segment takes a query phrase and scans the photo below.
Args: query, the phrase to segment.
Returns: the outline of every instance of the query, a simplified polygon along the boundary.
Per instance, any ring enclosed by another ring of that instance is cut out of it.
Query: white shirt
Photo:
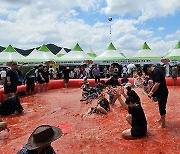
[[[90,72],[90,68],[86,67],[85,69],[86,73],[89,73]]]
[[[124,67],[123,66],[122,73],[126,73],[125,74],[127,73],[127,69],[128,68]]]
[[[51,72],[49,73],[54,72],[54,68],[49,68],[49,70],[47,71]]]
[[[70,71],[69,76],[70,78],[74,78],[74,72],[72,71]]]
[[[6,72],[7,71],[3,70],[0,72],[1,78],[5,78],[6,76]]]

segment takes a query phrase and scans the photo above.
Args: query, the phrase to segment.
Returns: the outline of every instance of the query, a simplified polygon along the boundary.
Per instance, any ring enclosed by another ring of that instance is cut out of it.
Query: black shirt
[[[128,107],[128,110],[129,114],[132,114],[132,128],[137,129],[135,130],[139,132],[137,133],[142,133],[147,131],[147,123],[145,115],[143,110],[141,106],[142,105],[136,105],[138,106]]]
[[[163,72],[159,69],[155,67],[152,73],[151,78],[155,84],[155,82],[161,83],[160,84],[158,88],[154,93],[153,96],[160,96],[166,92],[168,91],[166,84],[165,76],[164,76]]]
[[[42,71],[42,75],[46,82],[49,82],[49,75],[50,75],[49,71],[44,72],[46,71]]]
[[[105,98],[101,98],[98,102],[99,105],[107,111],[111,110],[109,108],[109,103],[107,99]]]
[[[104,84],[108,86],[109,85],[114,86],[112,87],[120,86],[119,82],[117,81],[119,80],[113,80],[113,78],[110,79]]]
[[[30,85],[28,84],[34,85],[35,80],[36,76],[35,72],[32,72],[30,71],[26,73],[24,81],[27,83],[25,84],[27,84]]]
[[[70,70],[69,69],[65,69],[64,71],[63,69],[64,79],[69,79],[69,74]]]
[[[7,115],[14,114],[15,110],[16,111],[20,113],[24,110],[23,109],[20,103],[20,101],[18,97],[17,96],[14,96],[10,97],[4,100],[0,105],[0,115]]]
[[[5,85],[6,83],[7,85],[7,77],[10,77],[11,85],[13,85],[17,86],[18,84],[18,75],[16,70],[9,69],[11,70],[8,70],[6,77]]]
[[[38,81],[42,81],[42,77],[41,79],[40,74],[43,75],[43,70],[38,69],[40,70],[38,70],[38,75],[37,79]]]

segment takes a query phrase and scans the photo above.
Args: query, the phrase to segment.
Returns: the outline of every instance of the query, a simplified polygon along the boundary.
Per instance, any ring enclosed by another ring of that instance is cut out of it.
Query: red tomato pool
[[[27,141],[29,136],[36,127],[42,124],[48,124],[60,127],[64,133],[62,137],[54,142],[52,144],[57,154],[119,154],[123,153],[128,154],[134,154],[145,153],[149,154],[153,153],[162,154],[169,154],[180,153],[180,93],[180,87],[175,87],[169,86],[169,95],[167,107],[167,127],[163,129],[159,129],[156,120],[159,119],[158,105],[150,100],[142,93],[142,89],[135,89],[140,96],[142,101],[142,105],[147,118],[148,126],[148,132],[146,137],[134,140],[126,140],[121,137],[121,132],[130,127],[127,123],[125,119],[127,111],[122,108],[117,101],[108,115],[96,115],[84,116],[90,106],[95,106],[96,102],[94,100],[92,104],[86,104],[79,101],[81,97],[81,88],[69,88],[67,89],[63,88],[50,90],[49,92],[39,93],[32,96],[21,98],[21,103],[25,110],[23,114],[19,115],[12,115],[8,117],[0,117],[9,124],[10,132],[8,133],[4,131],[0,133],[0,154],[15,154]]]

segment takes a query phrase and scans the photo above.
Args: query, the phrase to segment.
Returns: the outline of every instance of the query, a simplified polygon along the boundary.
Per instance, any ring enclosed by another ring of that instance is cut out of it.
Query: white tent
[[[38,50],[36,49],[34,49],[27,57],[26,56],[24,61],[27,62],[39,62],[52,61],[56,61],[57,59],[57,57],[46,47],[47,46],[43,44]]]
[[[149,47],[146,42],[145,42],[142,47],[134,56],[130,58],[130,61],[134,63],[160,63],[161,57],[155,54]]]
[[[97,56],[93,51],[91,47],[90,48],[90,49],[86,51],[85,51],[91,58],[95,58]]]
[[[111,42],[106,50],[101,54],[94,58],[94,62],[95,60],[96,62],[102,64],[106,64],[107,62],[107,64],[116,62],[117,63],[126,63],[126,59],[127,59],[120,51],[115,48],[112,42]]]
[[[67,53],[63,47],[56,55],[57,57],[61,57],[65,55],[66,53],[67,55]]]
[[[0,53],[0,62],[8,62],[12,61],[21,62],[24,60],[24,56],[19,53],[10,45]]]
[[[164,57],[169,59],[172,60],[180,60],[180,40],[175,47],[175,48],[170,51],[170,52]]]
[[[86,54],[79,45],[78,42],[73,49],[65,55],[58,59],[58,61],[65,62],[71,62],[75,61],[73,62],[79,61],[77,62],[81,63],[86,60],[91,60],[91,57]]]

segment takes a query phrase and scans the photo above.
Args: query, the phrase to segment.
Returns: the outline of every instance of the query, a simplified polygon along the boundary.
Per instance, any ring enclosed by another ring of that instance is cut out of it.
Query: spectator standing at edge
[[[6,68],[3,68],[0,72],[1,77],[0,77],[2,80],[2,84],[4,84],[6,76]]]
[[[41,92],[42,91],[43,93],[44,89],[43,85],[45,81],[45,79],[43,77],[43,66],[41,63],[38,68],[38,73],[37,71],[38,77],[37,75],[38,88],[38,92]]]
[[[25,81],[23,81],[24,77],[22,71],[21,71],[24,64],[20,65],[19,65],[17,69],[18,79],[18,85],[23,85],[21,84]]]
[[[103,74],[105,78],[108,78],[109,71],[106,65],[103,70]]]
[[[36,79],[35,68],[32,68],[28,71],[30,72],[27,72],[24,79],[24,83],[26,84],[26,90],[28,95],[33,94],[34,94],[34,90],[35,84]]]
[[[75,77],[77,80],[79,78],[80,70],[78,66],[77,65],[74,69]]]
[[[177,81],[178,71],[177,66],[173,66],[175,67],[172,67],[172,74],[171,78],[172,76],[173,86],[177,86],[178,85]]]
[[[53,79],[53,75],[55,70],[54,69],[52,65],[51,64],[48,70],[50,74],[50,79]]]
[[[109,70],[109,75],[111,78],[114,72],[114,68],[113,65],[110,65]]]
[[[63,75],[64,83],[65,88],[68,88],[69,77],[69,73],[70,73],[69,67],[65,67],[63,71]]]
[[[97,65],[96,63],[92,71],[93,76],[95,80],[95,87],[96,85],[96,84],[100,82],[100,70]],[[98,81],[98,82],[97,83],[97,81]]]
[[[145,64],[143,67],[143,70],[145,74],[150,76],[153,81],[154,84],[150,91],[148,95],[148,97],[156,97],[158,101],[159,109],[159,110],[161,117],[159,121],[160,125],[161,128],[165,128],[166,124],[165,118],[166,112],[166,107],[168,95],[168,91],[164,74],[163,73],[160,69],[149,64]]]
[[[44,66],[43,69],[43,71],[42,75],[45,81],[44,86],[44,90],[47,91],[49,90],[49,84],[50,78],[50,74],[48,70],[47,66]]]
[[[17,63],[13,63],[11,64],[11,68],[12,69],[8,70],[5,80],[4,87],[4,99],[8,97],[8,95],[13,96],[14,96],[17,90],[18,82],[18,77],[17,70],[18,68]]]
[[[124,77],[122,76],[127,75],[127,72],[128,70],[126,65],[124,65],[123,69],[122,67],[122,72],[121,76]]]
[[[119,78],[119,69],[117,65],[115,65],[114,70],[114,74],[115,72],[118,76]]]

